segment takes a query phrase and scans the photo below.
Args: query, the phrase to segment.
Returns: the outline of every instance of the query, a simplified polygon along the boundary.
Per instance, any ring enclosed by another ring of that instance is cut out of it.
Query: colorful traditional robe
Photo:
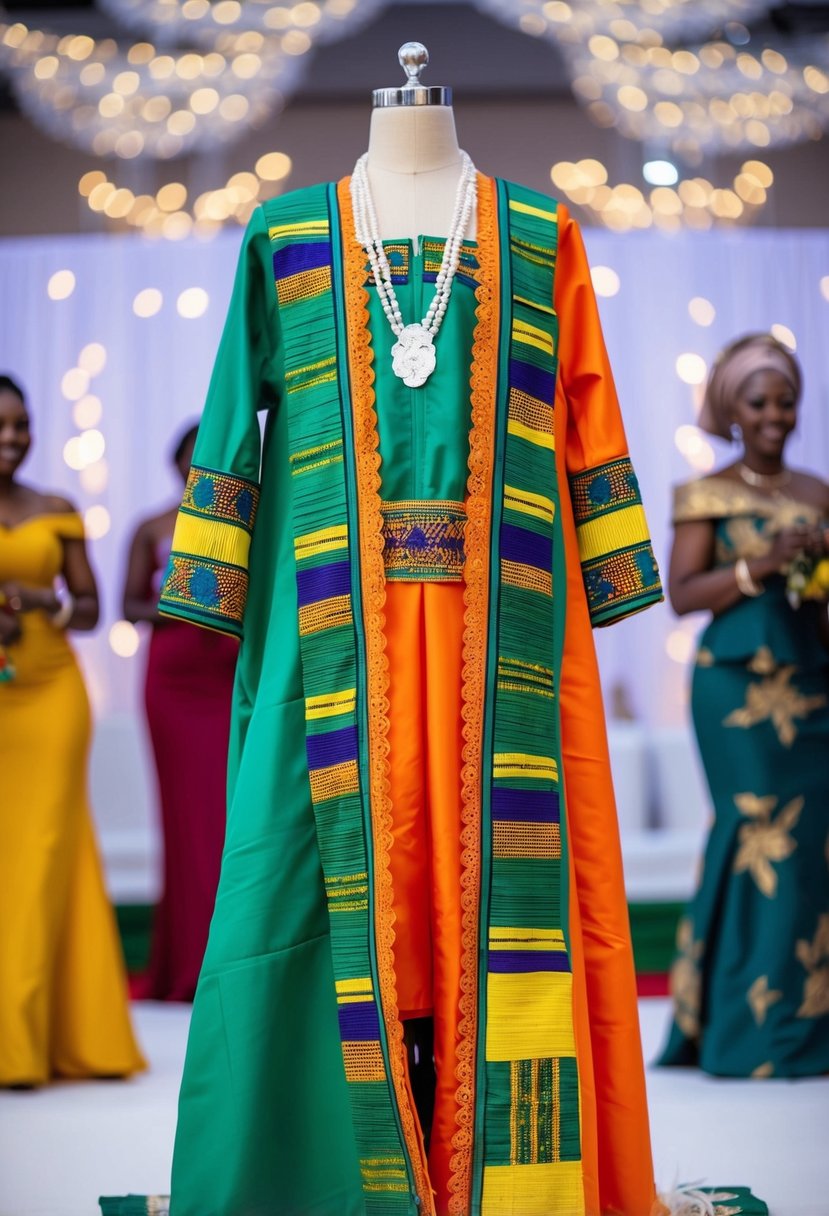
[[[462,1215],[646,1216],[655,1206],[633,971],[618,840],[591,626],[608,624],[661,599],[661,589],[617,404],[580,236],[562,206],[522,187],[480,176],[473,274],[475,316],[471,355],[456,361],[470,425],[457,439],[469,464],[465,487],[425,526],[410,527],[380,497],[394,472],[387,436],[378,448],[375,367],[388,340],[368,288],[365,255],[355,241],[347,181],[298,191],[263,205],[251,219],[177,529],[162,601],[163,611],[241,636],[230,754],[228,834],[214,920],[195,1006],[182,1091],[173,1180],[173,1216],[392,1216],[436,1211],[406,1071],[393,954],[387,692],[383,610],[386,577],[428,578],[435,558],[464,582],[462,907],[456,1119],[447,1210]],[[452,343],[448,316],[437,342],[439,365]],[[257,410],[269,410],[261,463]]]

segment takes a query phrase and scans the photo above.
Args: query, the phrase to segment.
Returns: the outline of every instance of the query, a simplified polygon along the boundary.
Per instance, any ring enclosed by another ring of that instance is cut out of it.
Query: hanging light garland
[[[202,0],[98,0],[98,5],[125,27],[152,37],[160,44],[191,42],[213,44],[218,35],[234,29],[254,31],[279,40],[282,49],[294,54],[302,54],[314,44],[334,40],[353,33],[384,7],[384,0],[307,0],[291,5],[279,4],[271,0]]]
[[[0,24],[0,70],[7,70],[17,101],[32,122],[54,138],[100,156],[171,158],[231,142],[275,115],[303,77],[308,56],[318,41],[341,38],[372,17],[384,0],[325,0],[282,6],[255,0],[216,0],[98,0],[125,27],[139,29],[153,39],[122,47],[112,39],[97,40],[83,35],[56,36],[15,23]]]
[[[574,93],[595,123],[648,145],[650,156],[675,156],[687,169],[646,194],[633,184],[583,180],[587,162],[554,166],[553,181],[598,222],[614,228],[745,222],[763,205],[770,182],[758,180],[771,172],[761,162],[757,181],[745,170],[721,188],[690,174],[708,156],[740,149],[756,150],[820,137],[829,124],[829,36],[786,41],[784,50],[753,45],[749,25],[768,16],[770,4],[761,0],[523,0],[470,0],[480,10],[561,48]],[[377,14],[388,0],[302,0],[294,5],[267,0],[97,0],[119,25],[145,39],[134,43],[72,35],[61,37],[13,23],[0,24],[0,71],[6,70],[22,110],[49,135],[102,157],[167,160],[229,143],[277,114],[301,80],[315,45],[348,35]],[[146,229],[168,235],[244,217],[247,204],[241,184],[207,192],[191,212],[157,206],[153,196],[133,195],[104,176],[88,192],[89,206],[116,224],[150,216]]]
[[[791,48],[787,55],[767,47],[759,55],[724,41],[709,42],[697,47],[672,50],[660,43],[621,42],[602,34],[572,53],[573,89],[598,125],[611,126],[629,138],[659,142],[680,155],[693,158],[704,151],[713,152],[784,145],[819,138],[829,122],[829,76],[816,60],[829,65],[829,38]]]
[[[293,58],[265,45],[260,35],[243,35],[223,51],[158,53],[152,43],[135,43],[125,53],[111,40],[96,41],[84,36],[57,37],[17,26],[0,27],[0,64],[12,68],[12,85],[21,108],[37,126],[56,139],[100,156],[172,158],[234,141],[250,127],[268,119],[283,106],[286,94],[295,86],[300,73]]]
[[[508,24],[516,25],[524,32],[535,37],[546,37],[565,46],[586,41],[591,36],[607,34],[621,40],[634,40],[641,34],[657,34],[666,41],[681,42],[703,39],[729,23],[751,23],[766,15],[770,6],[767,0],[615,0],[572,0],[571,4],[559,0],[474,0],[476,6]]]
[[[533,36],[553,41],[563,52],[575,94],[597,125],[616,128],[622,135],[639,140],[657,141],[678,154],[697,158],[701,153],[783,145],[820,137],[829,124],[829,36],[792,41],[785,54],[776,49],[748,50],[751,34],[746,24],[768,15],[770,4],[753,0],[637,0],[615,3],[603,0],[581,0],[573,5],[557,0],[476,0],[478,7]]]

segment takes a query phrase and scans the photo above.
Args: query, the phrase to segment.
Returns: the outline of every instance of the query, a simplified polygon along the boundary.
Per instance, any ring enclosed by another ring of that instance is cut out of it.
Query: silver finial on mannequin
[[[405,86],[375,89],[372,93],[372,103],[375,108],[402,106],[452,106],[452,89],[446,86],[424,86],[420,81],[420,75],[429,62],[429,55],[425,46],[417,42],[407,42],[398,50],[398,59],[407,77]]]

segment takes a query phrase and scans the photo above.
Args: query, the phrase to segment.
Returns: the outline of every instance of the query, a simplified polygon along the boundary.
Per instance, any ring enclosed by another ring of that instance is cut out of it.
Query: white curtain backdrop
[[[167,461],[173,437],[199,415],[231,288],[240,233],[230,229],[209,242],[153,243],[139,236],[78,236],[0,241],[0,370],[16,377],[28,391],[37,443],[25,473],[35,484],[68,494],[83,510],[105,507],[110,529],[90,545],[103,593],[104,622],[94,637],[78,639],[98,717],[131,711],[138,703],[140,656],[118,657],[110,646],[110,629],[119,616],[120,589],[128,539],[138,519],[169,504],[179,491]],[[829,267],[829,232],[737,230],[667,236],[653,232],[621,236],[590,228],[585,236],[592,265],[612,268],[620,280],[617,294],[600,299],[605,334],[616,374],[630,441],[660,562],[667,571],[671,485],[696,473],[675,442],[678,428],[694,423],[695,390],[678,377],[675,361],[683,353],[697,354],[709,362],[723,343],[744,332],[784,325],[794,334],[805,375],[805,394],[798,431],[790,446],[792,462],[826,476],[829,469]],[[607,691],[622,685],[637,716],[648,725],[679,723],[684,716],[687,656],[700,619],[680,622],[662,605],[597,637]],[[107,483],[91,492],[64,460],[64,445],[80,431],[61,385],[91,342],[105,347],[106,363],[87,389],[101,400]],[[180,316],[177,306],[182,293],[197,287],[207,294],[207,308],[197,319]],[[161,293],[163,303],[156,315],[141,319],[132,311],[136,295],[151,288]],[[52,300],[47,291],[51,276],[65,269],[75,274],[74,291],[64,300]],[[703,327],[689,315],[688,302],[700,295],[717,311],[713,324]],[[718,462],[728,458],[727,445],[715,445]]]

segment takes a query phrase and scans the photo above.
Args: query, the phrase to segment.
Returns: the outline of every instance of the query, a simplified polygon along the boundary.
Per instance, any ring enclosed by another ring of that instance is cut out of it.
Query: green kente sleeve
[[[236,636],[241,636],[248,585],[248,557],[258,504],[261,448],[257,412],[276,408],[280,394],[281,375],[278,333],[278,315],[268,228],[262,208],[258,207],[250,220],[242,243],[232,296],[198,432],[193,459],[176,524],[171,554],[161,593],[160,611]]]

